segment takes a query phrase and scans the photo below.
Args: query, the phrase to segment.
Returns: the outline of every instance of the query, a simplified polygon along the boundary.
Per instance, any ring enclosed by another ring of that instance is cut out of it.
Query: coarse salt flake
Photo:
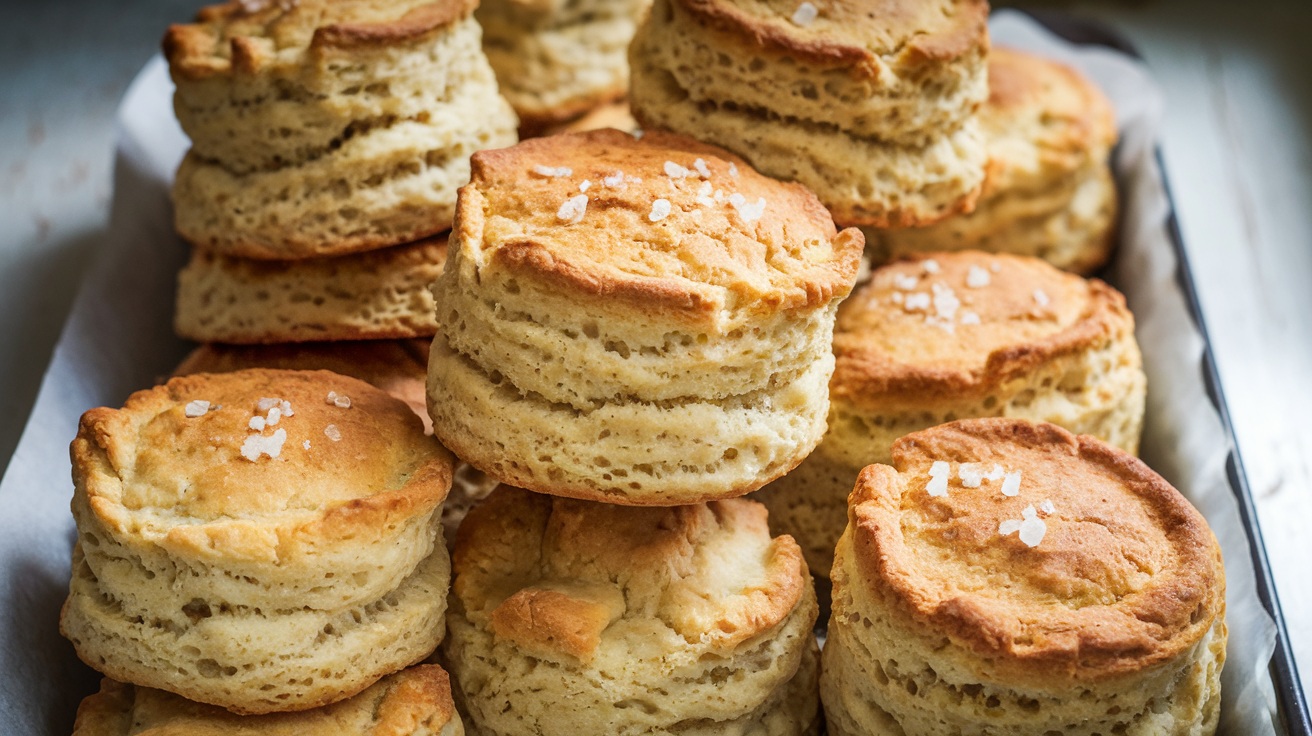
[[[708,179],[711,177],[711,173],[705,161],[702,158],[698,158],[694,161],[693,168],[703,179]]]
[[[1022,510],[1022,520],[1005,520],[999,524],[999,534],[1005,536],[1019,532],[1019,538],[1023,543],[1032,548],[1038,546],[1046,534],[1046,523],[1037,517],[1035,506],[1031,505]]]
[[[241,448],[241,455],[246,459],[253,462],[258,460],[263,454],[271,458],[277,458],[280,454],[287,437],[286,430],[280,428],[271,435],[267,436],[256,434],[248,435]]]
[[[929,258],[921,263],[921,267],[926,273],[935,274],[939,273],[941,269],[937,261]]]
[[[1022,476],[1021,471],[1013,471],[1005,474],[1001,491],[1004,496],[1013,497],[1018,495]]]
[[[894,286],[899,289],[906,291],[914,290],[920,282],[917,277],[907,274],[895,274],[893,278]]]
[[[184,415],[189,418],[194,418],[202,416],[210,411],[211,403],[205,400],[193,400],[186,404],[184,408]]]
[[[931,302],[931,298],[928,293],[920,292],[909,294],[905,297],[904,304],[904,309],[909,311],[922,310],[927,310],[930,306]]]
[[[578,190],[581,192],[586,192],[591,186],[590,180],[583,180],[579,185]]]
[[[311,441],[307,439],[303,441],[302,445],[305,450],[310,450],[311,448]]]
[[[958,475],[962,483],[962,486],[968,488],[979,488],[984,478],[984,474],[978,463],[962,463],[958,469]]]
[[[266,421],[265,417],[255,416],[249,420],[248,425],[249,429],[256,431],[263,431],[266,426]]]
[[[668,177],[678,179],[685,178],[691,174],[690,170],[672,161],[666,161],[664,164],[664,172]]]
[[[335,424],[328,424],[324,430],[324,434],[331,440],[335,442],[339,441],[343,438],[341,432]]]
[[[1035,289],[1033,293],[1034,301],[1041,307],[1047,307],[1050,303],[1050,299],[1046,293],[1041,289]]]
[[[791,17],[791,21],[798,26],[805,27],[810,25],[818,16],[819,12],[817,7],[810,2],[802,2],[796,9]]]
[[[891,296],[891,301],[896,304],[902,304],[905,298],[903,292],[894,292]]]
[[[352,404],[351,399],[347,396],[338,394],[334,391],[329,391],[326,398],[326,403],[341,408],[350,408]]]
[[[966,285],[971,288],[982,288],[988,286],[992,280],[989,271],[981,267],[972,265],[969,270],[966,279]]]
[[[566,200],[560,207],[557,212],[557,218],[561,221],[571,224],[575,224],[581,221],[585,215],[588,200],[587,196],[583,194],[579,194]]]
[[[602,184],[609,188],[614,188],[619,186],[624,183],[624,176],[623,172],[618,172],[616,173],[602,178]]]
[[[759,197],[755,203],[747,203],[741,194],[736,193],[730,197],[730,202],[741,219],[747,222],[752,222],[760,219],[764,212],[766,205],[766,201],[763,197]]]
[[[926,489],[930,496],[936,497],[948,495],[947,487],[951,470],[950,464],[944,461],[935,461],[931,466],[929,473],[931,479],[927,485]]]
[[[703,182],[700,186],[696,194],[696,202],[700,205],[707,207],[714,206],[715,202],[711,196],[713,188],[710,182]]]
[[[268,412],[266,422],[268,426],[273,426],[278,424],[282,416],[282,412],[280,407],[273,407]]]
[[[281,412],[283,416],[290,417],[294,416],[294,412],[292,406],[290,402],[286,400],[282,400],[280,403]]]
[[[949,322],[954,319],[961,303],[957,297],[954,290],[944,284],[936,283],[932,285],[934,307],[938,317]]]
[[[962,325],[980,325],[981,321],[980,317],[975,311],[963,311],[959,320]]]
[[[665,199],[658,199],[653,202],[648,218],[652,222],[658,222],[668,217],[671,211],[671,203]]]
[[[268,412],[272,407],[279,406],[282,400],[278,398],[265,397],[258,400],[256,407],[259,412]]]
[[[1004,470],[1000,464],[995,463],[984,476],[984,478],[990,481],[996,481],[1003,478],[1004,474]]]
[[[1045,499],[1039,506],[1039,510],[1049,515],[1055,513],[1055,506],[1051,500]]]
[[[567,177],[573,174],[571,167],[552,167],[541,165],[534,165],[533,172],[541,176],[549,178]]]
[[[731,162],[728,169],[729,173],[732,178],[739,178],[739,173],[737,166],[736,168],[736,163]]]

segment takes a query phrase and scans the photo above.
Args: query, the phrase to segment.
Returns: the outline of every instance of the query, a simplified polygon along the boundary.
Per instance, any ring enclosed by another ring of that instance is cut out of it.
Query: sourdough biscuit
[[[247,344],[429,337],[437,331],[433,299],[428,287],[442,272],[448,251],[446,234],[434,238],[380,250],[337,257],[294,261],[266,261],[231,257],[196,249],[189,264],[179,273],[175,330],[180,336],[197,341]]]
[[[836,231],[826,211],[805,188],[767,179],[724,151],[677,136],[652,133],[639,140],[616,130],[528,140],[513,148],[476,154],[471,184],[463,188],[448,267],[433,288],[441,330],[429,361],[429,406],[438,437],[461,458],[503,482],[551,494],[637,505],[669,505],[742,495],[783,474],[809,453],[823,432],[832,355],[828,349],[835,305],[852,287],[863,242],[857,230]]]
[[[650,5],[650,0],[482,0],[475,14],[483,29],[483,48],[496,74],[501,91],[519,116],[523,132],[531,134],[577,117],[591,109],[623,97],[628,87],[627,50],[638,21]]]
[[[286,259],[340,254],[394,245],[434,234],[448,228],[458,187],[468,179],[468,156],[475,150],[514,143],[517,120],[497,91],[495,77],[481,50],[481,30],[472,15],[474,0],[351,2],[302,0],[298,2],[232,2],[203,8],[196,23],[171,27],[163,43],[176,87],[174,110],[194,145],[178,172],[174,189],[177,229],[197,246],[247,258]]]
[[[1105,283],[1064,273],[1037,259],[970,251],[883,266],[840,308],[833,342],[836,361],[827,434],[818,449],[796,469],[758,495],[770,509],[773,528],[798,538],[813,569],[827,575],[835,544],[845,524],[847,496],[860,469],[871,462],[889,462],[892,443],[905,434],[959,418],[1001,416],[1052,422],[1078,433],[1096,436],[1132,453],[1137,451],[1144,412],[1146,383],[1132,317],[1121,295]]]
[[[72,509],[79,531],[69,595],[60,626],[83,660],[114,679],[164,690],[241,713],[304,710],[352,696],[385,675],[426,657],[442,638],[449,565],[438,516],[451,482],[452,460],[402,402],[363,382],[327,372],[250,370],[235,373],[193,375],[132,395],[123,409],[98,408],[86,413],[71,449],[75,490]]]
[[[445,656],[470,732],[484,736],[606,734],[614,736],[678,733],[694,736],[799,735],[817,732],[815,615],[817,604],[803,558],[791,538],[770,538],[763,507],[741,499],[670,508],[634,508],[547,497],[503,486],[468,516],[458,535],[454,560],[455,579]]]
[[[830,733],[836,736],[876,733],[977,736],[988,734],[1045,735],[1210,736],[1217,728],[1226,640],[1224,571],[1219,546],[1201,515],[1171,486],[1136,458],[1096,439],[1019,419],[963,420],[907,436],[893,445],[892,466],[874,465],[863,470],[852,494],[848,527],[839,543],[834,567],[833,609],[823,656],[821,691]]]
[[[325,370],[362,380],[405,402],[424,421],[426,434],[431,434],[431,421],[427,415],[425,393],[427,355],[430,347],[430,340],[383,340],[241,346],[206,343],[190,353],[174,371],[175,376],[203,373],[227,373],[253,368],[288,370]]]
[[[982,0],[937,0],[933,2],[829,0],[815,4],[765,0],[657,0],[630,47],[631,101],[636,119],[645,127],[675,130],[735,150],[768,175],[801,182],[816,192],[840,223],[883,226],[926,224],[972,207],[984,175],[985,151],[975,112],[986,97],[987,3]]]
[[[1088,274],[1105,264],[1113,245],[1117,211],[1117,195],[1108,159],[1117,137],[1115,113],[1105,95],[1087,78],[1063,64],[1009,49],[994,49],[989,59],[990,97],[979,116],[988,141],[990,160],[983,190],[975,211],[927,227],[865,231],[879,259],[929,251],[975,249],[1040,257],[1065,270]]]
[[[308,733],[317,736],[463,736],[464,730],[453,703],[448,675],[438,665],[419,665],[388,676],[349,699],[308,711],[242,717],[213,706],[195,703],[166,692],[103,679],[100,691],[82,700],[72,736],[233,736],[301,736]]]

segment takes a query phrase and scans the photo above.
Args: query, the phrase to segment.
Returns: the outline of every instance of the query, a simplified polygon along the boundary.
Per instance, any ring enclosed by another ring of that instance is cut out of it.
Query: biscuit
[[[483,29],[483,48],[497,76],[501,91],[518,114],[524,134],[531,134],[579,116],[592,109],[623,97],[628,87],[627,50],[638,21],[650,5],[650,0],[583,0],[577,3],[560,0],[481,0],[475,14]]]
[[[833,609],[822,663],[821,692],[830,734],[951,734],[1209,736],[1217,730],[1226,639],[1225,578],[1220,549],[1202,516],[1169,484],[1134,457],[1091,437],[1074,435],[1053,425],[1006,419],[962,420],[904,437],[894,445],[891,464],[866,467],[854,486],[847,528],[838,546],[833,574]]]
[[[993,49],[989,62],[991,95],[979,115],[988,143],[990,160],[983,190],[974,212],[948,219],[928,227],[865,231],[880,260],[930,251],[974,249],[1039,257],[1064,270],[1087,274],[1101,267],[1109,257],[1115,241],[1118,201],[1108,159],[1117,138],[1115,114],[1109,100],[1090,80],[1066,65],[1009,49]]]
[[[199,342],[250,344],[429,337],[437,331],[433,299],[427,287],[442,273],[447,253],[446,234],[425,240],[380,250],[335,257],[293,261],[268,261],[231,257],[197,249],[179,275],[175,327],[178,335]]]
[[[167,736],[174,733],[189,736],[301,736],[306,733],[321,736],[463,736],[464,729],[453,704],[448,676],[438,665],[419,665],[388,676],[349,699],[308,711],[242,717],[213,706],[195,703],[166,692],[103,679],[100,691],[82,700],[72,736]]]
[[[611,128],[632,133],[639,128],[631,113],[627,100],[621,100],[597,107],[577,118],[566,122],[550,126],[543,131],[543,135],[554,135],[564,133],[572,133]]]
[[[498,95],[495,77],[481,50],[481,30],[472,16],[473,0],[404,1],[381,4],[303,0],[295,3],[231,2],[202,9],[196,23],[171,27],[163,42],[176,88],[175,110],[193,145],[177,174],[174,190],[177,231],[195,245],[237,257],[279,259],[334,255],[394,245],[429,236],[448,228],[458,187],[468,179],[468,158],[472,151],[514,143],[517,121],[508,104]]]
[[[818,607],[804,561],[791,538],[770,538],[763,506],[740,499],[672,508],[635,508],[548,497],[502,486],[468,516],[458,535],[453,565],[455,574],[448,638],[442,650],[470,733],[484,736],[606,734],[613,736],[676,733],[698,736],[797,735],[817,732],[815,621]]]
[[[78,528],[70,593],[61,616],[61,629],[84,661],[110,677],[248,714],[308,709],[347,698],[388,674],[427,657],[441,640],[450,567],[438,517],[450,484],[453,461],[402,402],[363,382],[327,372],[250,370],[235,373],[188,375],[131,396],[123,409],[98,408],[86,412],[71,450],[75,490],[71,509]]]
[[[1001,416],[1052,422],[1078,433],[1096,436],[1132,453],[1137,452],[1144,412],[1146,383],[1132,317],[1121,295],[1105,283],[1064,273],[1035,258],[967,252],[934,255],[923,261],[904,260],[878,269],[839,310],[834,340],[836,367],[830,386],[831,402],[827,434],[818,449],[795,470],[757,495],[769,508],[775,530],[793,535],[803,547],[813,570],[825,576],[830,569],[834,546],[846,523],[846,498],[862,466],[889,462],[892,443],[902,435],[959,418]]]
[[[804,14],[815,5],[762,0],[657,0],[630,48],[631,83],[630,100],[636,119],[646,128],[663,128],[695,136],[739,153],[765,174],[799,182],[814,190],[840,223],[882,226],[926,224],[972,207],[985,173],[986,151],[975,113],[987,96],[987,3],[982,0],[881,1],[873,3],[822,3],[818,14]]]
[[[804,188],[767,179],[727,152],[674,135],[650,133],[639,140],[614,130],[532,139],[512,148],[475,154],[471,184],[463,189],[447,268],[433,288],[441,330],[429,360],[429,407],[439,439],[464,460],[500,481],[546,493],[635,505],[672,505],[746,494],[787,471],[809,453],[823,433],[832,356],[828,349],[835,306],[851,289],[864,242],[855,228],[838,233],[824,208]]]
[[[415,339],[411,340],[383,340],[241,346],[206,343],[190,353],[174,371],[175,376],[203,373],[228,373],[251,368],[264,368],[286,370],[325,370],[362,380],[405,402],[424,421],[426,433],[431,433],[431,422],[426,409],[425,389],[427,356],[430,345],[428,340]]]

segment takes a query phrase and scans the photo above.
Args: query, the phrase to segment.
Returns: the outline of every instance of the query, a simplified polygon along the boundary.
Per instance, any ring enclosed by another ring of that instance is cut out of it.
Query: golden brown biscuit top
[[[641,620],[672,631],[690,644],[725,651],[780,624],[801,602],[810,578],[799,548],[790,536],[770,537],[763,505],[740,499],[668,508],[629,507],[550,497],[502,485],[468,515],[458,532],[453,560],[454,590],[470,618],[485,617],[493,634],[538,657],[566,656],[584,662],[591,661],[608,629],[618,621]]]
[[[174,371],[177,376],[199,373],[228,373],[251,368],[264,368],[288,370],[325,370],[362,380],[407,403],[424,422],[426,434],[431,434],[431,420],[427,414],[425,386],[430,339],[410,339],[406,340],[375,340],[245,346],[213,344],[205,344],[193,351]]]
[[[783,0],[673,0],[707,24],[741,36],[748,42],[821,67],[850,67],[856,72],[882,82],[882,64],[913,68],[926,65],[948,63],[976,51],[987,51],[989,42],[987,25],[988,5],[984,0]]]
[[[1064,173],[1074,172],[1091,163],[1103,164],[1117,138],[1116,116],[1110,101],[1094,83],[1076,70],[1062,63],[1010,49],[996,48],[991,51],[989,59],[990,97],[978,116],[989,138],[990,160],[986,190],[990,192],[1004,191],[1030,182],[1051,185]]]
[[[1073,435],[1054,425],[1004,419],[962,420],[905,436],[893,445],[893,466],[867,466],[858,479],[849,514],[857,565],[865,582],[907,612],[931,637],[945,636],[1010,672],[1040,676],[1054,674],[1087,680],[1138,670],[1173,658],[1205,635],[1224,604],[1224,575],[1218,546],[1204,519],[1172,486],[1134,457],[1093,438]]]
[[[172,72],[192,79],[234,72],[254,74],[277,62],[296,63],[303,52],[330,53],[334,50],[388,45],[415,40],[470,15],[477,6],[477,0],[235,0],[202,8],[195,23],[171,25],[162,44]]]
[[[178,551],[274,562],[297,541],[366,537],[398,522],[434,511],[450,488],[453,459],[433,438],[424,436],[421,422],[405,404],[362,381],[323,371],[284,371],[255,369],[225,374],[201,374],[171,379],[167,384],[133,394],[122,409],[98,408],[85,412],[71,450],[75,478],[97,517],[110,530]]]
[[[644,308],[705,319],[727,311],[771,312],[783,309],[822,308],[850,292],[865,240],[856,228],[838,233],[828,212],[808,189],[763,177],[734,155],[682,136],[651,132],[639,139],[613,129],[532,139],[507,149],[482,151],[472,157],[472,182],[461,190],[452,242],[460,257],[480,270],[491,266],[585,295],[630,301]]]
[[[901,397],[917,400],[989,389],[1050,359],[1100,345],[1116,337],[1132,337],[1133,319],[1120,294],[1104,283],[1065,273],[1036,258],[963,251],[932,254],[883,266],[839,308],[834,340],[836,367],[830,390],[834,398],[856,404],[887,408]]]
[[[220,707],[195,703],[168,692],[102,679],[100,692],[85,699],[79,707],[73,736],[301,736],[308,733],[317,736],[388,736],[421,732],[437,733],[456,716],[447,673],[436,665],[426,664],[413,667],[384,678],[350,699],[306,711],[249,716],[235,715]]]

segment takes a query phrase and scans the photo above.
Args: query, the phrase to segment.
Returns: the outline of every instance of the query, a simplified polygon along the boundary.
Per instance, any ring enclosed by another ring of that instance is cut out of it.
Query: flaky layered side
[[[236,733],[252,736],[299,736],[310,733],[319,736],[351,736],[389,734],[400,736],[462,736],[465,732],[453,705],[449,677],[439,666],[426,663],[386,677],[350,699],[309,711],[259,716],[240,716],[216,707],[192,702],[166,692],[104,679],[99,692],[85,698],[79,706],[73,736],[162,736],[185,733],[189,736],[225,736]]]
[[[803,559],[792,539],[769,537],[762,506],[741,500],[672,508],[640,509],[545,497],[503,486],[468,516],[459,533],[455,554],[455,592],[444,654],[472,732],[486,736],[530,732],[550,736],[580,733],[631,735],[672,732],[695,734],[813,734],[819,717],[815,698],[816,650],[812,627],[818,610]]]
[[[1065,274],[1035,259],[967,252],[931,254],[921,261],[903,261],[879,269],[840,310],[834,344],[836,359],[827,432],[820,446],[798,468],[763,490],[758,498],[770,508],[773,528],[798,538],[816,574],[829,574],[834,546],[846,523],[846,499],[859,471],[868,464],[888,462],[893,441],[909,433],[961,418],[999,416],[1051,422],[1074,432],[1094,436],[1132,453],[1138,451],[1146,394],[1146,380],[1130,314],[1121,295],[1106,284]]]
[[[850,289],[861,245],[854,229],[838,234],[821,206],[805,190],[765,179],[725,152],[678,137],[650,133],[640,141],[614,130],[536,140],[474,157],[474,180],[462,193],[449,266],[433,288],[441,330],[430,357],[429,401],[440,437],[457,454],[493,477],[542,492],[637,505],[670,505],[744,494],[793,467],[812,447],[823,427],[832,357],[827,350],[836,302]]]
[[[973,249],[1039,257],[1068,272],[1089,273],[1105,264],[1114,245],[1119,202],[1108,159],[1117,136],[1114,110],[1105,96],[1090,80],[1063,64],[1008,49],[995,49],[990,57],[991,96],[979,115],[986,136],[990,159],[984,189],[974,211],[925,227],[865,231],[877,260],[933,251]]]
[[[893,466],[870,466],[859,477],[834,569],[834,602],[821,686],[831,733],[982,734],[998,727],[1019,735],[1053,733],[1212,734],[1217,726],[1226,635],[1224,612],[1225,579],[1218,546],[1201,515],[1167,483],[1135,458],[1090,437],[1077,437],[1051,425],[994,419],[961,421],[908,436],[894,445]],[[995,463],[1004,471],[997,479],[979,478]]]
[[[446,235],[417,242],[359,254],[297,261],[265,261],[230,257],[197,250],[179,275],[175,329],[179,335],[196,341],[241,344],[264,344],[317,341],[367,340],[427,337],[438,331],[429,285],[443,272],[447,248]]]
[[[533,133],[576,117],[596,107],[625,96],[629,85],[627,50],[638,22],[650,4],[650,0],[589,0],[582,2],[523,0],[488,0],[480,3],[475,13],[483,29],[483,48],[497,76],[500,89],[520,118],[522,130]]]
[[[111,677],[246,713],[307,709],[353,695],[382,676],[424,658],[442,638],[449,563],[441,533],[440,510],[451,483],[452,457],[423,433],[421,423],[404,404],[363,382],[324,372],[250,370],[236,373],[191,375],[133,395],[122,410],[98,409],[87,412],[72,448],[75,490],[72,508],[79,535],[71,588],[60,625],[83,659]]]
[[[827,3],[813,18],[793,18],[799,7],[749,0],[657,0],[630,48],[631,104],[643,127],[675,130],[734,150],[770,176],[800,182],[813,189],[839,222],[886,227],[925,224],[971,209],[983,180],[986,154],[974,112],[987,95],[985,59],[988,49],[985,4],[974,2],[906,3]]]

